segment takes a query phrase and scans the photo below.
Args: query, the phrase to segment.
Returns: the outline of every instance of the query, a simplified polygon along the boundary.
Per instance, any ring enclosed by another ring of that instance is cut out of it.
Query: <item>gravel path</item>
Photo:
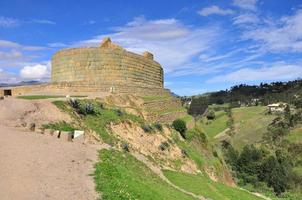
[[[91,145],[87,146],[80,143],[62,141],[54,137],[30,132],[22,132],[19,130],[0,125],[0,200],[43,200],[47,199],[56,200],[91,200],[97,198],[94,187],[93,177],[89,176],[93,171],[93,165],[96,161],[97,155],[97,147]]]

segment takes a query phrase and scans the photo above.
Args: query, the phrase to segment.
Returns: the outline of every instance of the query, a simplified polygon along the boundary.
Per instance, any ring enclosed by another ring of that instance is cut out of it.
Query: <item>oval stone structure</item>
[[[4,88],[0,89],[0,96],[4,96],[8,91],[11,96],[24,95],[44,94],[61,95],[84,95],[101,96],[105,93],[120,94],[133,94],[142,96],[163,95],[171,95],[170,90],[164,88],[163,81],[163,69],[160,64],[153,59],[153,54],[146,51],[141,55],[127,51],[127,50],[111,42],[110,38],[105,38],[99,47],[95,47],[77,48],[63,49],[55,53],[52,58],[51,78],[51,82],[35,85],[29,85]]]
[[[62,84],[67,83],[71,85],[91,86],[96,87],[98,86],[103,88],[105,87],[112,92],[121,88],[135,88],[139,87],[144,88],[163,89],[163,70],[160,64],[153,60],[153,55],[148,52],[144,52],[144,54],[140,55],[130,52],[115,44],[113,44],[109,38],[105,38],[99,47],[63,49],[57,52],[52,59],[52,64],[51,81],[55,84]]]

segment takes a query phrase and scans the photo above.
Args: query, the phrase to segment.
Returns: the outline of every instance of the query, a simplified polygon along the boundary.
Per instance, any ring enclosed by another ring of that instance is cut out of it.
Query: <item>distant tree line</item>
[[[259,85],[248,85],[242,84],[231,87],[229,90],[223,90],[216,92],[208,93],[203,95],[192,97],[182,97],[182,101],[187,102],[189,98],[191,101],[188,111],[190,115],[202,115],[207,109],[208,105],[215,104],[220,104],[229,103],[231,107],[237,107],[243,105],[256,105],[260,104],[265,105],[278,102],[283,102],[296,105],[298,107],[302,108],[302,80],[293,80],[295,81],[284,82],[262,83]]]

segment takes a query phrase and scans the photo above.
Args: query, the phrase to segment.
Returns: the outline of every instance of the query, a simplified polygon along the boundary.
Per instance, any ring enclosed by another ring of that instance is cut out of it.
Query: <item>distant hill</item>
[[[21,81],[23,82],[15,83],[9,83],[11,84],[5,83],[0,83],[0,87],[11,87],[16,86],[31,85],[36,85],[44,83],[45,82],[35,81]]]
[[[215,104],[222,104],[227,103],[231,104],[231,107],[237,107],[243,105],[251,105],[260,104],[265,105],[278,102],[294,103],[298,97],[302,97],[302,80],[298,79],[293,81],[283,82],[262,83],[259,85],[250,85],[242,84],[231,87],[229,90],[223,90],[219,91],[196,96],[192,97],[192,102],[189,111],[192,114],[203,114],[208,105]]]

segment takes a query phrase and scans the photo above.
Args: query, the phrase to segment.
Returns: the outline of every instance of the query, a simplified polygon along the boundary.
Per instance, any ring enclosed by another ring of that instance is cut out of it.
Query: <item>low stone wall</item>
[[[147,118],[150,121],[156,122],[156,121],[164,123],[170,123],[174,121],[174,120],[185,116],[187,112],[182,110],[178,111],[177,112],[177,108],[181,108],[182,107],[181,102],[181,100],[177,98],[171,96],[166,99],[156,100],[144,103],[143,106],[146,111],[148,111]],[[164,112],[168,110],[176,110],[169,112]]]
[[[147,120],[153,122],[170,123],[171,123],[175,120],[183,117],[186,116],[187,113],[184,111],[176,111],[178,112],[173,112],[156,115],[157,114],[151,114],[147,116]]]
[[[51,84],[33,85],[21,86],[6,88],[4,89],[11,89],[12,92],[12,96],[29,95],[68,95],[76,94],[79,95],[87,95],[96,93],[101,92],[106,92],[114,94],[128,94],[151,95],[169,95],[170,91],[166,89],[159,88],[141,87],[137,87],[126,85],[118,85],[114,86],[108,85],[103,84],[103,85],[88,84],[76,83],[78,84],[68,83],[59,83],[55,84]],[[1,89],[0,92],[1,95]]]
[[[181,100],[177,98],[173,97],[172,97],[158,101],[154,101],[146,102],[144,103],[144,107],[147,109],[165,110],[171,108],[180,107],[181,105]]]

